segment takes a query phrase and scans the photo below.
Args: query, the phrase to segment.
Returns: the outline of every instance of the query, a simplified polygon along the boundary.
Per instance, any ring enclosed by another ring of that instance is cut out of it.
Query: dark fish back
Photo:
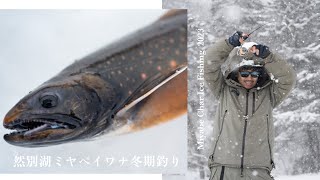
[[[163,18],[143,29],[124,38],[89,55],[69,66],[54,78],[49,81],[55,81],[66,77],[88,72],[97,74],[103,79],[112,85],[119,95],[125,98],[132,96],[130,99],[134,100],[137,97],[151,89],[173,73],[175,69],[187,65],[187,17],[186,10],[183,10],[184,12],[174,16]]]

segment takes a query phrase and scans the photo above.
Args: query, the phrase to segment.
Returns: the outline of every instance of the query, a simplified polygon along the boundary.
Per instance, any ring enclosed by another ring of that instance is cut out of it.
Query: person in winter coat
[[[269,179],[273,179],[270,173],[274,166],[273,150],[274,144],[274,128],[272,112],[288,95],[295,85],[295,81],[296,75],[292,67],[276,53],[272,53],[267,46],[251,42],[245,42],[247,35],[238,31],[228,39],[220,40],[207,50],[207,54],[205,58],[205,79],[209,87],[218,101],[218,108],[215,115],[214,126],[214,138],[213,151],[209,158],[209,167],[211,171],[211,175],[210,179],[218,180],[239,180],[244,179],[248,180]]]

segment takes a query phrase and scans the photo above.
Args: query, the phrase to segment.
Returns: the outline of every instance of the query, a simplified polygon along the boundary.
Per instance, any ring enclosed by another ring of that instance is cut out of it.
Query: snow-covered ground
[[[275,177],[276,180],[320,180],[320,174],[303,174],[305,175],[289,176],[283,176]]]

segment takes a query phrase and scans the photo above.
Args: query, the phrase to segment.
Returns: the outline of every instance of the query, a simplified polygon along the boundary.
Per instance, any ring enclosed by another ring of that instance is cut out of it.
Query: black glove
[[[240,38],[243,38],[245,40],[249,37],[246,35],[247,36],[243,36],[243,32],[239,31],[238,31],[235,33],[231,36],[230,36],[228,40],[230,44],[234,46],[234,47],[239,46],[241,45],[240,40],[239,42]]]
[[[269,47],[264,45],[258,44],[260,45],[255,45],[256,48],[259,49],[259,55],[255,54],[256,56],[264,59],[265,58],[272,52],[269,51]]]

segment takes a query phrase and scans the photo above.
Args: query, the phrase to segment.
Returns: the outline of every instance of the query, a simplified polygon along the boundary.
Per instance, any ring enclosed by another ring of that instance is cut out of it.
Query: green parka
[[[218,108],[215,113],[214,128],[214,137],[213,152],[209,159],[209,168],[221,166],[240,168],[242,172],[244,168],[262,168],[271,171],[274,165],[273,160],[274,134],[274,126],[272,114],[273,109],[279,105],[287,96],[294,86],[296,76],[294,71],[291,66],[278,55],[272,52],[267,58],[263,59],[257,57],[250,53],[245,57],[241,57],[237,55],[237,48],[235,48],[225,40],[221,40],[207,50],[205,60],[205,79],[209,87],[218,101]],[[244,58],[258,61],[265,63],[264,67],[268,77],[262,82],[258,79],[259,86],[248,90],[242,87],[235,79],[231,78],[230,73],[235,71],[229,66],[225,63],[235,63]]]

